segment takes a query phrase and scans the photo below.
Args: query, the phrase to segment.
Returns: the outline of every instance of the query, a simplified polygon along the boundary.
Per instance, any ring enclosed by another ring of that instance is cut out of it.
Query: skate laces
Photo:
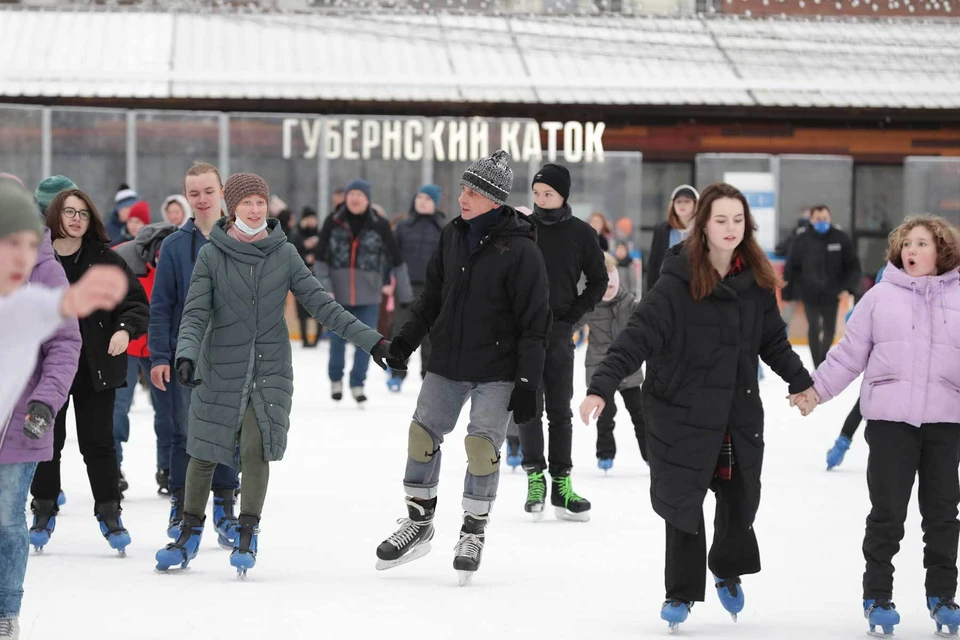
[[[397,520],[397,523],[401,525],[399,529],[388,537],[387,541],[395,547],[399,549],[407,545],[416,538],[419,532],[419,528],[425,523],[419,523],[409,518],[402,518]]]
[[[483,543],[483,534],[477,534],[461,532],[459,540],[454,547],[455,555],[461,557],[467,557],[473,559],[477,559],[482,549]]]
[[[543,472],[533,473],[528,475],[528,501],[533,502],[540,502],[544,501],[546,493],[546,485]]]
[[[582,498],[576,494],[572,487],[572,481],[570,476],[565,476],[559,479],[555,479],[559,486],[559,493],[564,499],[566,503],[577,501],[582,501]]]
[[[0,619],[0,637],[13,637],[14,629],[14,619]]]

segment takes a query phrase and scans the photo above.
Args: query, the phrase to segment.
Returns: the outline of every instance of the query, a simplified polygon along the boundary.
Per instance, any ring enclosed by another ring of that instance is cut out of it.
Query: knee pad
[[[468,459],[468,469],[471,474],[479,477],[491,475],[499,470],[500,457],[499,452],[490,440],[478,436],[468,435],[465,439],[465,447]]]
[[[408,454],[410,458],[418,462],[425,463],[431,461],[434,455],[440,448],[435,445],[433,437],[425,428],[416,421],[412,421],[409,428],[408,439]]]

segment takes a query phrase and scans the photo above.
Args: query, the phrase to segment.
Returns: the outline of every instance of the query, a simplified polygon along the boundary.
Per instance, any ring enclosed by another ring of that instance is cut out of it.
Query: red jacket
[[[145,334],[139,338],[130,342],[127,351],[128,356],[142,358],[150,358],[150,353],[147,344],[147,335]],[[146,269],[146,275],[138,278],[146,293],[148,301],[151,299],[156,271],[151,265],[147,264]]]

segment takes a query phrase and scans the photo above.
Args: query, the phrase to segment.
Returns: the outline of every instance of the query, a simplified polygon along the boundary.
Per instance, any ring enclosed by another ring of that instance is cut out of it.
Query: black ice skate
[[[430,542],[434,534],[433,519],[436,507],[436,498],[426,501],[420,502],[408,497],[406,501],[409,517],[399,519],[400,528],[379,545],[377,549],[378,560],[376,566],[376,570],[386,570],[425,556],[431,549]]]
[[[365,394],[364,387],[360,386],[356,387],[351,387],[351,393],[357,404],[359,409],[364,409],[366,405],[367,399]]]
[[[489,515],[476,515],[466,512],[463,517],[463,522],[458,543],[455,546],[455,555],[453,565],[458,572],[459,586],[465,586],[469,584],[474,574],[479,568],[481,560],[485,536],[485,526],[489,521]]]
[[[538,468],[527,469],[528,491],[524,510],[531,515],[534,522],[538,522],[542,519],[545,501],[546,491],[546,480],[543,471]]]
[[[576,494],[572,488],[571,478],[568,474],[552,478],[551,503],[555,508],[556,515],[559,519],[582,522],[589,522],[591,505],[589,501]]]
[[[331,381],[331,397],[334,401],[338,401],[342,400],[343,394],[343,381]]]

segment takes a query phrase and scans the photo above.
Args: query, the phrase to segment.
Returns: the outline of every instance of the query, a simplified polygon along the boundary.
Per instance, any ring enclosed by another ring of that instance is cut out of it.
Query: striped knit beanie
[[[514,177],[512,169],[508,165],[511,159],[510,154],[504,150],[498,150],[489,157],[479,159],[466,170],[461,179],[460,185],[465,186],[483,195],[499,205],[504,205],[511,191]]]

